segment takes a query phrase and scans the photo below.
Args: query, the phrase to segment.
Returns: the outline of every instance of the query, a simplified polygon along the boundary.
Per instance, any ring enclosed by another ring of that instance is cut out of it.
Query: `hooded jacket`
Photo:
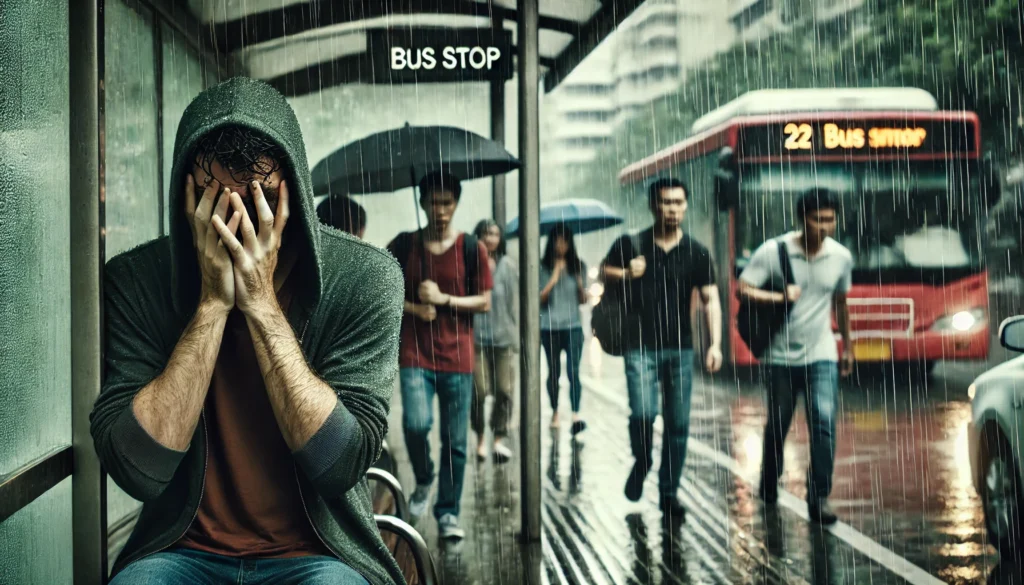
[[[105,349],[104,382],[90,418],[93,440],[104,468],[120,487],[143,504],[141,515],[113,570],[114,575],[131,562],[169,547],[183,536],[198,512],[205,479],[207,450],[204,414],[185,453],[163,447],[141,427],[130,406],[135,395],[163,371],[182,333],[197,309],[200,287],[198,263],[184,209],[184,178],[192,169],[193,151],[199,138],[226,125],[238,125],[264,133],[288,153],[282,168],[290,189],[292,208],[289,224],[300,222],[288,244],[304,248],[294,269],[298,282],[287,316],[311,369],[337,392],[338,403],[324,425],[294,457],[300,492],[310,521],[324,545],[373,584],[403,583],[402,574],[376,528],[365,472],[379,454],[387,429],[387,415],[396,374],[404,285],[400,266],[387,252],[318,222],[313,203],[313,192],[299,123],[284,97],[265,82],[236,77],[201,93],[186,110],[177,130],[170,187],[170,234],[112,258],[105,268]]]

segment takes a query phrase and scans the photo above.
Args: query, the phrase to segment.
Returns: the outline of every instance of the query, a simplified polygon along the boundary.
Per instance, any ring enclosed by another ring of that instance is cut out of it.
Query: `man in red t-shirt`
[[[442,539],[462,539],[465,533],[457,524],[467,452],[468,419],[472,393],[474,356],[473,314],[490,311],[492,280],[487,253],[482,244],[453,229],[451,221],[461,194],[459,179],[449,174],[433,173],[420,182],[420,204],[427,214],[427,226],[419,232],[400,235],[387,246],[405,268],[405,298],[399,357],[404,436],[417,483],[410,500],[410,513],[416,518],[425,512],[435,473],[428,437],[432,427],[433,398],[436,393],[440,402],[441,469],[438,495],[434,510]],[[467,256],[478,264],[475,270],[467,270]],[[467,245],[477,247],[475,254]]]

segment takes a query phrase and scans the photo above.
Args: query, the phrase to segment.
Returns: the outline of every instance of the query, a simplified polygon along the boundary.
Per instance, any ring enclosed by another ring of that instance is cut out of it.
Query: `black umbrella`
[[[438,171],[450,173],[462,180],[467,180],[507,173],[520,167],[520,162],[496,142],[460,128],[444,126],[406,126],[374,134],[346,145],[319,162],[312,171],[313,188],[317,194],[336,193],[357,194],[390,192],[409,187],[415,187],[425,175]]]

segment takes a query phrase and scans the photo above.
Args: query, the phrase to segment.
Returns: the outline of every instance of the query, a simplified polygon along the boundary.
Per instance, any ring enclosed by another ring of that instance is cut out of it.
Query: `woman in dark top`
[[[474,315],[475,358],[474,379],[474,391],[471,408],[471,425],[477,436],[477,456],[480,461],[486,458],[484,406],[486,396],[491,393],[495,398],[489,422],[494,436],[493,454],[497,464],[511,460],[512,452],[506,440],[513,409],[513,397],[519,336],[518,319],[518,269],[513,259],[505,254],[505,242],[501,227],[491,219],[483,219],[475,228],[474,233],[487,250],[494,286],[492,290],[491,311]]]
[[[581,386],[579,371],[584,337],[580,315],[579,306],[587,302],[585,282],[586,266],[580,261],[575,248],[573,231],[566,224],[559,224],[550,231],[540,268],[541,340],[549,366],[547,389],[553,412],[551,426],[559,427],[558,401],[562,351],[567,355],[567,375],[570,385],[570,401],[573,413],[571,432],[576,435],[587,427],[580,415]]]

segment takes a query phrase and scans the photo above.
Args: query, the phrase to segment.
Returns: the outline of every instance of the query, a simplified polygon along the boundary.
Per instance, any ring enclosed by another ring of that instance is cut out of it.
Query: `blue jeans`
[[[662,452],[662,461],[659,477],[659,491],[661,496],[668,497],[675,495],[684,466],[689,431],[694,351],[690,349],[666,349],[660,350],[638,349],[625,352],[626,374],[630,408],[630,438],[634,457],[649,468],[652,463],[653,422],[659,411],[659,387],[664,404],[663,421],[664,434]]]
[[[356,571],[336,558],[323,556],[313,556],[285,559],[247,559],[230,557],[184,548],[171,548],[130,563],[111,581],[109,585],[258,585],[369,585],[368,581]]]
[[[827,497],[831,491],[836,443],[836,419],[838,407],[838,367],[836,362],[821,361],[804,366],[769,366],[767,381],[767,406],[768,418],[763,446],[762,484],[776,485],[783,471],[784,442],[794,413],[798,394],[804,392],[810,439],[810,466],[808,478],[808,502]]]
[[[561,375],[561,353],[565,351],[567,358],[567,365],[566,372],[570,385],[570,404],[574,413],[579,412],[581,399],[582,387],[579,374],[579,368],[583,352],[584,334],[581,328],[560,330],[541,330],[541,341],[548,364],[549,372],[547,382],[547,389],[550,402],[553,411],[557,412],[559,400],[559,383]]]
[[[431,456],[429,437],[433,422],[433,398],[437,395],[440,405],[441,469],[438,496],[433,515],[438,519],[447,514],[459,515],[467,453],[468,424],[473,390],[473,379],[470,373],[448,373],[419,368],[401,368],[400,377],[403,412],[403,429],[407,448],[417,483],[422,486],[432,484],[434,477],[434,465]]]

